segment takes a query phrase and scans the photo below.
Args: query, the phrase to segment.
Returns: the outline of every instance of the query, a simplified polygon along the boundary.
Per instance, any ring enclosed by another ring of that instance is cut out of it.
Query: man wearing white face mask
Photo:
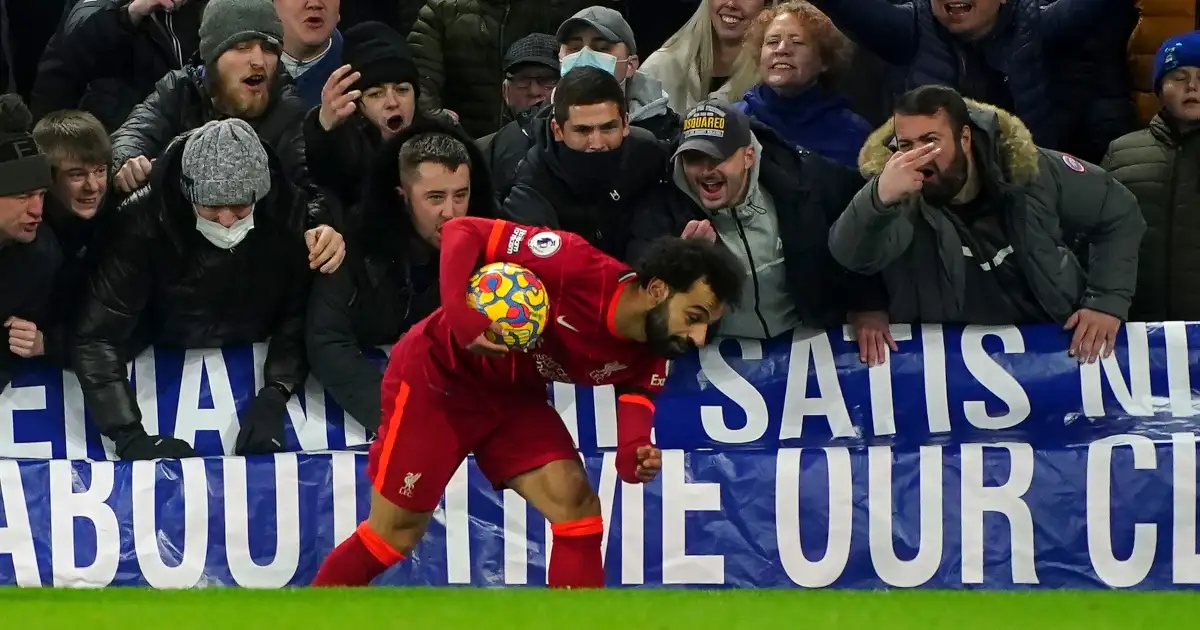
[[[194,456],[191,446],[178,439],[148,435],[141,425],[140,412],[127,378],[126,362],[148,344],[189,348],[212,348],[269,341],[262,389],[242,415],[242,427],[235,452],[241,454],[283,451],[286,401],[308,374],[304,343],[305,312],[310,276],[304,231],[307,215],[303,199],[287,181],[274,155],[245,121],[233,118],[212,122],[173,141],[161,158],[148,186],[125,202],[119,211],[113,240],[92,277],[76,329],[74,365],[90,413],[103,434],[113,440],[121,459]]]
[[[674,142],[681,131],[680,116],[668,106],[668,97],[660,82],[639,70],[638,48],[632,30],[620,12],[601,6],[592,6],[577,13],[559,26],[556,36],[559,46],[560,72],[562,76],[575,67],[596,67],[615,76],[625,95],[629,125],[651,132],[659,140]],[[497,193],[503,200],[512,186],[518,165],[532,146],[550,142],[550,107],[546,106],[535,118],[525,133],[511,123],[496,134],[489,156]]]

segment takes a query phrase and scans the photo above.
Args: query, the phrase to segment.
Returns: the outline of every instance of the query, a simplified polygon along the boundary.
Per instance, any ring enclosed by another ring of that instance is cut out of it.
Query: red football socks
[[[314,586],[366,586],[376,577],[381,574],[388,568],[404,560],[404,556],[389,545],[382,537],[363,522],[351,536],[334,549],[321,566],[312,584]]]
[[[601,517],[596,516],[552,525],[553,545],[547,575],[547,586],[554,588],[599,588],[604,586],[605,576],[602,561],[601,546],[603,534],[603,525]]]

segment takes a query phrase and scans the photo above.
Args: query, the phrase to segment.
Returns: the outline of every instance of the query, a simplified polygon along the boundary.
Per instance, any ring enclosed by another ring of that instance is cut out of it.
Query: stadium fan
[[[725,248],[703,240],[667,237],[633,270],[597,250],[577,235],[494,220],[465,217],[447,222],[442,229],[441,284],[442,307],[412,329],[394,348],[383,382],[384,422],[370,453],[368,470],[373,486],[370,516],[324,562],[313,585],[364,585],[406,557],[422,537],[447,484],[469,452],[494,486],[514,489],[550,521],[554,543],[546,580],[551,587],[603,587],[601,508],[568,430],[545,396],[550,381],[615,386],[617,393],[617,474],[629,484],[653,480],[661,467],[661,452],[652,445],[653,397],[666,383],[666,359],[705,343],[709,325],[722,315],[725,305],[736,302],[743,283],[740,265]],[[537,342],[517,353],[489,339],[489,333],[503,335],[502,326],[469,305],[464,292],[480,262],[520,265],[541,280],[551,309]]]
[[[0,95],[0,320],[7,343],[0,351],[0,392],[9,384],[13,364],[19,356],[26,358],[44,354],[44,340],[38,326],[50,296],[54,276],[61,261],[60,248],[51,231],[41,227],[44,195],[51,182],[50,166],[46,157],[39,149],[29,132],[32,116],[18,94]]]
[[[458,216],[494,216],[496,212],[483,159],[473,142],[458,127],[422,119],[384,143],[376,153],[366,178],[364,202],[350,214],[361,224],[353,230],[346,263],[333,274],[317,274],[309,301],[306,340],[312,372],[338,404],[372,434],[381,425],[381,367],[363,355],[361,348],[394,344],[404,332],[433,312],[439,306],[438,253],[444,223]]]
[[[73,361],[88,410],[102,434],[114,441],[118,457],[129,460],[195,456],[190,445],[173,437],[149,435],[142,425],[141,409],[128,380],[126,363],[148,344],[181,348],[211,348],[268,341],[262,387],[246,411],[235,451],[240,454],[282,451],[287,401],[308,375],[303,336],[305,309],[310,280],[304,228],[306,214],[301,197],[287,180],[269,146],[244,120],[232,118],[209,123],[169,144],[148,186],[119,207],[113,239],[91,277],[77,323]]]

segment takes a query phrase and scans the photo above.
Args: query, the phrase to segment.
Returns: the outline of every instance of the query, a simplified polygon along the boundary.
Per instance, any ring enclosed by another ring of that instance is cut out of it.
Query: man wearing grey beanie
[[[308,109],[279,65],[284,29],[271,0],[208,0],[199,29],[201,65],[192,65],[165,75],[142,104],[138,105],[125,123],[112,134],[114,195],[128,195],[149,182],[158,157],[173,138],[215,119],[234,118],[244,120],[275,150],[289,180],[307,194],[312,237],[313,268],[329,274],[336,269],[344,255],[344,240],[331,225],[336,224],[321,192],[308,173],[302,124]]]
[[[285,451],[286,402],[308,374],[304,345],[304,324],[310,276],[305,235],[306,214],[302,199],[283,175],[276,159],[248,122],[233,118],[210,122],[172,142],[160,159],[145,190],[126,201],[119,213],[121,225],[92,278],[76,332],[75,370],[80,380],[88,408],[102,433],[114,441],[121,459],[195,456],[190,444],[173,438],[147,435],[125,373],[126,362],[146,344],[191,348],[212,348],[269,341],[262,388],[247,407],[240,409],[241,427],[234,451],[241,454]],[[146,333],[135,340],[133,330]]]

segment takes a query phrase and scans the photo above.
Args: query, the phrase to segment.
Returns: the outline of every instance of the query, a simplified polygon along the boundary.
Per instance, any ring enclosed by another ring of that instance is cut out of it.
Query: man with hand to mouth
[[[1122,321],[1127,318],[1137,281],[1138,255],[1145,224],[1136,198],[1108,173],[1071,155],[1037,147],[1022,119],[997,107],[969,100],[950,87],[928,85],[907,92],[895,103],[892,121],[873,132],[860,155],[860,171],[872,177],[833,225],[828,241],[834,258],[854,272],[882,275],[888,293],[892,321],[999,326],[1056,322],[1073,333],[1066,353],[1084,363],[1112,354]]]
[[[364,22],[346,30],[343,57],[346,63],[331,75],[323,88],[320,105],[310,111],[304,122],[304,137],[310,173],[316,183],[335,192],[345,208],[356,205],[374,152],[384,143],[411,125],[421,114],[418,108],[420,89],[419,76],[406,41],[391,28],[381,22]]]

